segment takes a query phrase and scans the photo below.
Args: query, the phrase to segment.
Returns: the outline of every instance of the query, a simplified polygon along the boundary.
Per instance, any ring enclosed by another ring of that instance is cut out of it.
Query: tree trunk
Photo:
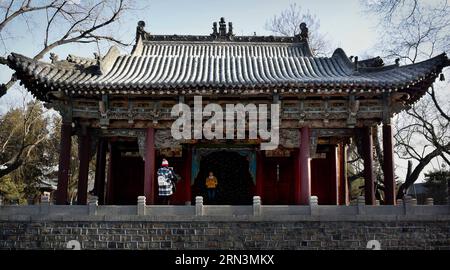
[[[5,169],[0,169],[0,178],[1,178],[6,175],[20,167],[23,163],[23,161],[19,159],[13,162],[9,162],[9,161],[5,164],[8,164]]]
[[[399,188],[397,196],[398,199],[403,199],[404,195],[404,194],[409,187],[415,183],[423,169],[425,168],[432,159],[440,155],[441,155],[442,151],[441,149],[435,149],[435,150],[424,157],[414,169],[407,177],[404,182]]]

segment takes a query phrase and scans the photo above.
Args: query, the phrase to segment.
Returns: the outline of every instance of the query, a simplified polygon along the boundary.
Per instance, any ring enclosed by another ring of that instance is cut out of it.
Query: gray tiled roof
[[[277,42],[249,41],[245,42],[200,40],[190,39],[186,41],[153,38],[154,40],[138,41],[132,53],[128,55],[119,55],[118,51],[113,49],[102,59],[98,61],[70,56],[69,61],[59,61],[52,64],[34,60],[18,54],[13,54],[8,57],[10,67],[16,70],[19,78],[29,84],[42,85],[46,88],[69,90],[80,93],[110,92],[131,89],[136,91],[170,89],[176,91],[191,89],[274,89],[280,88],[299,89],[355,88],[368,89],[391,89],[409,87],[431,76],[435,78],[442,68],[450,64],[445,53],[417,64],[401,66],[396,65],[369,67],[362,63],[357,70],[342,49],[337,49],[331,57],[313,57],[307,42]]]

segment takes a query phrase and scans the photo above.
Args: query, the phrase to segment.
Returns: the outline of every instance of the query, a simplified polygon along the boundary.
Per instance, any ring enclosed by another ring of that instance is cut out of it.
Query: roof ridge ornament
[[[213,33],[210,35],[216,39],[221,39],[232,40],[234,36],[233,30],[233,26],[232,22],[228,22],[228,32],[227,29],[227,25],[224,17],[221,17],[218,23],[217,22],[213,22],[213,28],[212,26]],[[219,27],[216,26],[220,25],[219,26]]]
[[[304,22],[300,24],[300,31],[301,29],[300,37],[305,40],[307,40],[309,37],[309,30],[306,24],[306,22],[305,24]]]
[[[146,27],[145,21],[142,21],[142,20],[138,22],[136,32],[136,43],[138,42],[139,38],[142,38],[143,40],[148,39],[149,36],[151,35],[150,32],[145,31],[145,25]]]
[[[299,25],[300,31],[300,33],[293,36],[298,40],[301,41],[308,41],[309,37],[309,30],[306,23],[304,22],[303,22]]]
[[[52,64],[55,64],[59,59],[59,57],[56,53],[52,52],[51,51],[50,55],[49,59],[50,58]]]

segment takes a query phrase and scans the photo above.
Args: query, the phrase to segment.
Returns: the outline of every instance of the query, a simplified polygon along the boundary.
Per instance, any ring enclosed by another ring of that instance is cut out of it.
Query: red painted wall
[[[294,200],[294,189],[293,187],[295,178],[294,173],[294,163],[292,157],[264,157],[264,186],[262,200],[262,204],[293,204]],[[277,182],[277,165],[279,165],[279,177]]]
[[[293,152],[290,157],[264,157],[264,184],[262,200],[262,204],[294,204],[295,179],[299,173],[297,162],[297,153]],[[334,176],[337,172],[336,166],[332,151],[330,151],[324,159],[311,159],[311,194],[319,197],[319,204],[324,205],[333,205],[337,204],[336,197],[336,179]],[[278,182],[276,173],[277,163],[279,166],[279,179]]]
[[[337,174],[335,161],[333,158],[333,151],[326,153],[326,158],[319,158],[311,160],[311,192],[312,196],[318,196],[319,200],[319,204],[324,205],[337,205],[336,194],[336,186],[337,184],[335,176]]]

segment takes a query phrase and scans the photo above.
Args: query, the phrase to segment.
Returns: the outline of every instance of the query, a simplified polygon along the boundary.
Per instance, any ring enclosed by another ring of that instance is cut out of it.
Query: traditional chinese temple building
[[[372,127],[382,123],[383,141],[385,204],[395,204],[395,190],[391,118],[421,98],[441,72],[450,62],[445,54],[411,65],[385,65],[380,58],[361,60],[347,56],[342,49],[338,49],[329,57],[315,57],[309,47],[307,25],[301,24],[302,34],[292,37],[258,36],[235,36],[231,22],[226,24],[222,17],[218,24],[214,22],[212,34],[204,36],[180,35],[153,35],[144,30],[145,22],[138,22],[135,44],[130,54],[123,55],[113,46],[104,57],[96,55],[93,59],[69,55],[66,60],[59,60],[53,54],[50,63],[35,60],[19,54],[11,54],[8,58],[10,67],[16,71],[17,78],[34,96],[59,112],[62,118],[58,187],[56,200],[57,204],[67,204],[70,152],[72,135],[77,135],[79,142],[78,204],[87,204],[89,162],[96,154],[96,172],[94,193],[98,196],[100,204],[135,204],[138,196],[146,195],[148,205],[158,203],[156,171],[163,157],[167,160],[181,178],[172,199],[173,204],[190,204],[195,196],[205,195],[204,178],[212,170],[219,180],[217,204],[249,204],[253,195],[260,195],[264,204],[308,204],[310,196],[318,196],[319,204],[344,205],[349,204],[349,191],[347,177],[347,147],[352,139],[359,144],[364,161],[365,195],[367,204],[375,204]],[[172,106],[180,102],[192,105],[195,96],[202,96],[203,104],[213,102],[219,104],[280,104],[280,144],[276,150],[260,150],[261,139],[208,140],[204,139],[176,140],[171,136],[171,126],[176,117],[171,115]]]

